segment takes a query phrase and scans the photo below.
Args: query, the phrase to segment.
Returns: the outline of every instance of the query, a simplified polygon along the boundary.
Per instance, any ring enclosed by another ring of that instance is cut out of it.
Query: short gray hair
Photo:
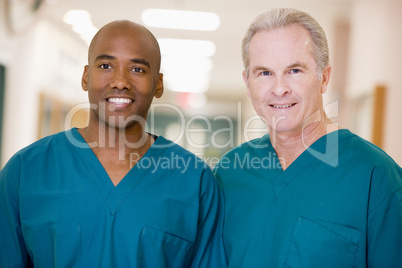
[[[263,13],[256,17],[249,27],[242,41],[242,55],[243,63],[247,77],[249,74],[249,45],[252,38],[258,31],[269,31],[293,25],[299,25],[309,32],[312,42],[312,51],[316,62],[318,74],[321,80],[322,70],[329,65],[329,51],[326,36],[324,31],[317,21],[313,17],[306,13],[295,9],[287,8],[279,8],[277,9],[273,9]]]

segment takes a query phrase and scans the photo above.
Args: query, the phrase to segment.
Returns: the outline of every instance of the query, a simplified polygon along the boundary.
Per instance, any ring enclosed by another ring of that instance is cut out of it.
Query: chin
[[[297,127],[289,123],[285,122],[281,121],[283,122],[280,122],[275,125],[271,125],[270,130],[274,131],[278,133],[287,133],[296,131]]]
[[[126,131],[135,128],[135,127],[140,125],[140,122],[129,122],[127,123],[119,123],[121,124],[110,123],[108,124],[109,128],[112,128],[121,131]]]

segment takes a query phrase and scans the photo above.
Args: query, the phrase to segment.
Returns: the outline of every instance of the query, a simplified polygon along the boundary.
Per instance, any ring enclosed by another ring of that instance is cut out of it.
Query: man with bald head
[[[148,111],[154,97],[159,98],[163,95],[163,75],[159,73],[161,57],[159,47],[155,38],[146,28],[131,21],[115,21],[103,27],[95,36],[89,48],[88,63],[85,67],[82,78],[82,89],[87,91],[91,107],[88,126],[80,129],[74,128],[42,139],[16,153],[0,173],[0,267],[219,267],[226,267],[226,259],[222,241],[223,202],[221,191],[208,167],[193,154],[161,136],[145,133],[145,122]]]

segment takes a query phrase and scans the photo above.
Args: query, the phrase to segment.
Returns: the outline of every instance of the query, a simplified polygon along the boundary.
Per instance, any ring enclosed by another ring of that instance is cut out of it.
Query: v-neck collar
[[[301,154],[298,158],[294,160],[288,168],[284,170],[278,167],[272,180],[272,185],[276,198],[279,198],[280,196],[293,181],[298,178],[298,175],[315,162],[319,161],[330,166],[337,166],[338,162],[338,155],[339,143],[341,140],[340,136],[341,134],[349,131],[345,129],[341,129],[325,135],[316,141]],[[269,137],[268,142],[268,146],[273,156],[277,158],[276,161],[280,162],[274,148]]]
[[[166,146],[162,146],[167,140],[160,136],[155,141],[151,147],[147,151],[137,164],[133,166],[120,182],[120,183],[115,186],[104,168],[97,157],[76,128],[71,129],[71,133],[75,141],[79,143],[79,146],[75,146],[77,153],[84,164],[88,166],[88,169],[92,175],[93,178],[111,213],[111,214],[115,214],[122,203],[126,198],[136,187],[140,182],[148,176],[152,172],[147,172],[149,169],[141,168],[143,159],[148,159],[152,157],[157,157],[165,151]],[[155,167],[151,166],[149,167],[152,169]],[[148,161],[152,164],[152,161]]]

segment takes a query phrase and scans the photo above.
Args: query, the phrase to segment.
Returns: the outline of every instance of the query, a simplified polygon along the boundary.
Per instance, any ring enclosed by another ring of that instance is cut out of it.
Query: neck
[[[310,124],[303,128],[295,131],[283,132],[278,132],[271,128],[269,130],[271,142],[280,160],[283,170],[290,166],[307,148],[320,138],[338,129],[337,125],[331,122],[325,115],[323,119]]]
[[[134,154],[141,156],[147,151],[154,141],[145,131],[139,123],[134,126],[129,128],[119,128],[113,127],[103,124],[95,124],[79,130],[80,133],[97,156],[100,157],[104,155],[120,160],[127,160]]]

